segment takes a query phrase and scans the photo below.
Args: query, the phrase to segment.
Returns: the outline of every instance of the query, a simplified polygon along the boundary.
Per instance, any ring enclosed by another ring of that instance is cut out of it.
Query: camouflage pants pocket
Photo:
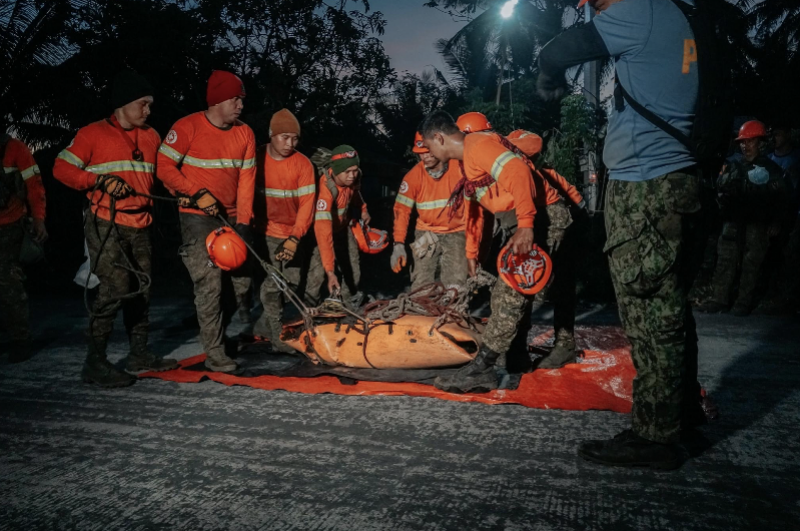
[[[631,295],[640,297],[652,294],[659,290],[664,279],[671,271],[677,259],[677,253],[669,244],[667,240],[645,216],[639,219],[632,219],[624,229],[621,226],[615,234],[610,234],[605,249],[608,253],[612,273],[616,275],[621,287]]]

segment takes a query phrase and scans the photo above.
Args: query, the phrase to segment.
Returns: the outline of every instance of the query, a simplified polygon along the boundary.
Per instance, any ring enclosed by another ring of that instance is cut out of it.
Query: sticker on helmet
[[[399,191],[401,193],[405,193],[409,190],[409,186],[407,182],[405,181],[404,180],[401,184]]]
[[[177,140],[178,136],[175,130],[170,130],[167,135],[164,141],[168,144],[174,144]]]
[[[322,211],[326,210],[328,206],[327,202],[323,199],[320,199],[317,203],[317,209],[318,211]]]

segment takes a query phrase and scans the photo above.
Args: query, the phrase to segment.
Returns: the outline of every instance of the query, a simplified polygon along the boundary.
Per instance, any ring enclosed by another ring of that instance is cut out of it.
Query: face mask
[[[427,170],[429,174],[433,179],[437,180],[439,179],[447,172],[448,168],[448,163],[445,163],[440,171],[436,171],[436,172],[429,170]]]
[[[748,171],[748,178],[751,183],[758,185],[762,185],[766,184],[769,180],[769,172],[763,167],[759,166],[755,166]]]

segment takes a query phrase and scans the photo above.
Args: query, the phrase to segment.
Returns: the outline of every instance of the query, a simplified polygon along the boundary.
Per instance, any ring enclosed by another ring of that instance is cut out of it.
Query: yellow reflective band
[[[476,189],[474,196],[476,201],[480,203],[481,200],[487,192],[488,191],[488,187],[483,187]]]
[[[153,173],[155,169],[155,165],[151,163],[128,160],[121,161],[113,161],[89,166],[84,169],[89,172],[97,174],[103,174],[117,172],[130,172]]]
[[[3,172],[6,173],[11,173],[19,170],[18,169],[16,166],[12,166],[10,167],[3,167]]]
[[[63,160],[77,167],[82,170],[86,167],[86,164],[80,159],[72,153],[66,149],[64,149],[59,153],[58,158]]]
[[[38,165],[34,165],[21,172],[23,180],[27,180],[37,174],[40,174],[40,171]]]
[[[332,216],[330,212],[321,211],[317,211],[315,214],[315,220],[323,220],[332,221]]]
[[[313,185],[306,186],[293,190],[289,190],[265,188],[259,189],[266,197],[279,198],[295,198],[308,195],[315,193],[315,186]]]
[[[184,155],[180,153],[176,150],[164,144],[162,144],[159,149],[159,153],[163,154],[177,163],[180,163],[184,156]]]
[[[301,187],[297,189],[297,194],[298,196],[302,196],[314,194],[316,193],[316,185],[311,184],[313,185],[309,185]]]
[[[244,161],[241,159],[200,159],[186,155],[183,160],[183,164],[206,169],[243,169]]]
[[[415,200],[412,199],[405,196],[401,194],[398,194],[396,198],[396,203],[409,207],[409,208],[413,208],[415,204]]]
[[[443,199],[439,200],[425,202],[421,202],[417,203],[418,210],[431,210],[440,209],[446,207],[450,199]]]
[[[338,216],[340,217],[344,215],[347,211],[347,207],[343,208],[341,208],[337,210]]]
[[[242,169],[249,169],[255,167],[256,163],[256,159],[254,158],[250,158],[252,159],[246,159],[242,165]]]
[[[517,156],[510,151],[506,151],[497,157],[492,166],[491,173],[492,177],[497,181],[499,181],[499,178],[506,164]]]

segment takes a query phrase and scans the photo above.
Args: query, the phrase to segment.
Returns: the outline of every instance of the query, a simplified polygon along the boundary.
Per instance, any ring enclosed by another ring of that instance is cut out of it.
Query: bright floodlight
[[[512,15],[514,10],[514,6],[518,3],[518,0],[508,0],[501,9],[500,13],[503,18],[506,19],[510,18]]]

